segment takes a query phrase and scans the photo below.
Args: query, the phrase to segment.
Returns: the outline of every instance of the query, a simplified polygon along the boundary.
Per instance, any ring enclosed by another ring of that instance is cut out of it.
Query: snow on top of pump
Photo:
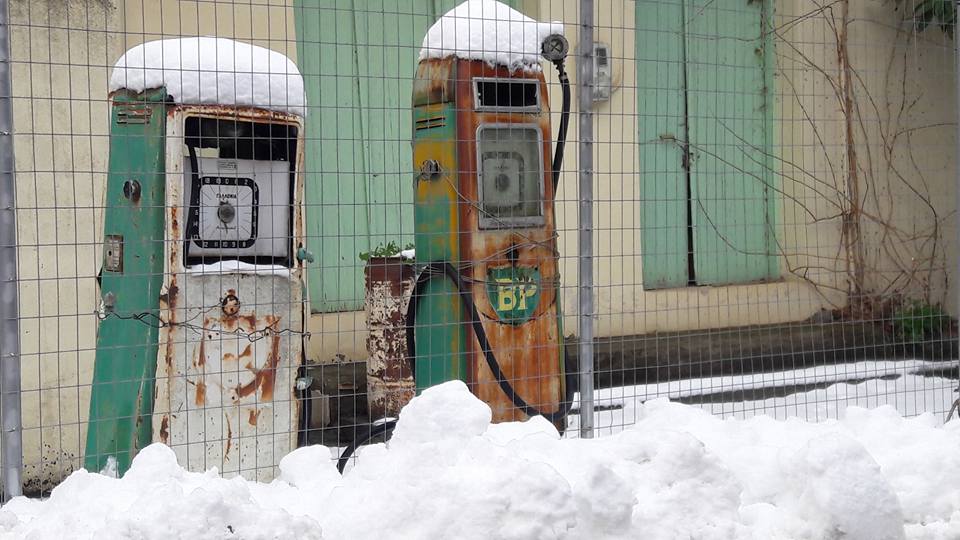
[[[223,38],[194,37],[152,41],[131,48],[115,63],[108,88],[111,92],[122,89],[140,92],[148,89],[165,87],[167,92],[178,104],[216,104],[232,106],[250,106],[305,116],[305,96],[302,76],[294,63],[283,54],[258,46]]]
[[[542,23],[528,17],[504,4],[495,0],[467,0],[441,17],[428,31],[423,41],[419,56],[421,60],[429,58],[442,58],[452,56],[464,59],[484,60],[489,63],[507,66],[512,70],[520,69],[540,71],[541,45],[546,37],[552,34],[563,34],[562,23]]]

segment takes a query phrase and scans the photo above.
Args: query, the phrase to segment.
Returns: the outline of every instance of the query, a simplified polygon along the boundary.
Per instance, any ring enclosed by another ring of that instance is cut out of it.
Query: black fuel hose
[[[350,458],[357,449],[364,444],[382,435],[385,440],[390,438],[397,422],[396,420],[390,420],[375,426],[372,426],[368,431],[361,436],[355,437],[353,441],[343,450],[338,460],[337,466],[338,472],[342,474]]]
[[[528,403],[518,394],[504,374],[490,344],[471,293],[467,288],[459,271],[449,262],[435,262],[427,265],[419,275],[408,306],[407,315],[407,339],[408,353],[411,359],[416,360],[415,326],[418,298],[423,295],[423,289],[432,278],[443,275],[453,281],[457,288],[458,294],[464,306],[471,327],[490,370],[504,394],[509,398],[514,406],[529,417],[542,416],[550,422],[554,422],[567,416],[572,406],[574,388],[576,378],[565,361],[565,398],[556,412],[545,412]]]
[[[566,72],[563,60],[558,60],[554,64],[558,72],[558,77],[561,84],[562,92],[562,109],[560,122],[554,156],[552,164],[554,193],[556,190],[559,182],[569,122],[571,99],[570,81]]]

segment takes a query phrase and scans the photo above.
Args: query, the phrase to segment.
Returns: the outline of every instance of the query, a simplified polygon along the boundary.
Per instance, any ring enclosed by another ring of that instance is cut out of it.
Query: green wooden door
[[[313,310],[338,311],[357,309],[363,298],[357,253],[369,250],[367,194],[367,165],[364,154],[356,30],[353,0],[298,0],[295,4],[298,61],[307,89],[308,114],[305,119],[306,159],[305,192],[307,242],[318,256],[309,269],[309,291]]]
[[[348,311],[362,308],[364,293],[362,264],[359,254],[391,241],[401,246],[413,241],[411,134],[411,106],[412,82],[424,34],[439,16],[459,4],[461,0],[294,0],[298,61],[307,90],[308,114],[306,118],[306,221],[309,246],[319,255],[310,267],[308,279],[312,311]]]
[[[646,78],[647,90],[640,93],[641,124],[656,118],[654,130],[641,126],[641,166],[643,189],[643,268],[645,288],[742,283],[773,279],[779,275],[773,240],[772,166],[771,41],[764,31],[770,7],[768,2],[716,2],[712,0],[677,0],[671,3],[638,2],[638,74]],[[655,78],[650,71],[666,69],[657,63],[678,67],[679,76]],[[647,30],[660,15],[662,26]],[[657,47],[656,57],[642,48]]]
[[[688,0],[686,22],[687,93],[691,171],[690,179],[694,261],[696,283],[703,285],[751,282],[776,277],[769,216],[772,175],[769,140],[772,106],[768,107],[767,49],[764,37],[765,2]]]
[[[686,141],[685,66],[684,61],[683,0],[637,1],[636,6],[636,46],[640,175],[642,208],[641,221],[642,275],[645,289],[687,286],[688,282],[688,189],[684,155]]]

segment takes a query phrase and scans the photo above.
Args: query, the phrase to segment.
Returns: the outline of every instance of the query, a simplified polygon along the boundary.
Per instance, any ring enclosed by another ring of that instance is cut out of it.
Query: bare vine
[[[914,113],[924,97],[923,89],[910,85],[909,53],[917,37],[916,27],[895,27],[896,43],[892,44],[881,83],[866,78],[856,65],[849,49],[851,26],[881,23],[851,17],[851,0],[812,1],[813,9],[772,28],[778,48],[777,75],[782,96],[798,108],[827,164],[827,171],[808,171],[794,162],[774,156],[783,171],[775,171],[784,185],[792,185],[816,196],[819,203],[835,210],[829,211],[803,203],[798,204],[810,226],[837,221],[841,246],[835,254],[792,252],[778,242],[779,254],[787,261],[788,271],[819,289],[836,290],[836,286],[824,277],[832,266],[844,274],[844,304],[836,307],[846,317],[870,319],[885,317],[908,297],[938,304],[946,290],[945,254],[942,244],[943,220],[931,196],[931,185],[916,157],[914,136],[923,130],[953,126],[953,121],[916,126]],[[824,133],[825,124],[808,106],[791,70],[782,65],[801,66],[825,84],[841,118],[842,159],[838,162],[830,147],[837,135]],[[820,19],[829,27],[836,64],[816,60],[786,35],[795,26],[811,19]],[[799,256],[807,260],[827,259],[821,263],[792,265]],[[902,208],[914,209],[918,214],[905,219]],[[906,193],[910,200],[895,199],[894,193]],[[790,196],[794,202],[804,197]],[[897,99],[886,99],[893,92]]]

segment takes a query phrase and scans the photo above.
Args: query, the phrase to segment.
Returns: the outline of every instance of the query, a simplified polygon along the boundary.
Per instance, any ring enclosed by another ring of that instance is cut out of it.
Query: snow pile
[[[222,38],[201,37],[151,41],[131,48],[115,64],[109,83],[109,91],[127,89],[135,92],[165,87],[167,92],[176,102],[184,104],[215,104],[257,107],[305,116],[306,103],[302,76],[293,62],[283,54],[261,47]]]
[[[281,461],[279,478],[268,485],[182,471],[175,463],[172,452],[159,444],[147,448],[136,457],[131,471],[121,480],[84,472],[75,473],[43,503],[19,498],[0,509],[0,536],[50,538],[70,537],[353,538],[469,538],[819,539],[842,538],[846,540],[951,539],[960,535],[960,421],[942,426],[930,415],[904,420],[890,406],[872,410],[850,408],[842,420],[819,423],[763,418],[722,420],[698,409],[660,399],[639,406],[638,424],[617,434],[593,440],[564,439],[541,417],[521,423],[490,425],[490,409],[473,397],[462,383],[452,382],[425,391],[403,410],[392,442],[368,447],[342,478],[336,472],[328,449],[317,446],[298,449]]]
[[[134,460],[132,468],[122,479],[82,471],[75,472],[56,488],[50,498],[43,502],[21,498],[14,499],[0,510],[0,536],[7,538],[157,538],[225,538],[235,534],[239,538],[274,538],[275,531],[282,531],[281,536],[304,538],[322,538],[321,531],[314,520],[306,516],[294,516],[283,510],[267,508],[252,495],[255,487],[241,479],[223,480],[214,470],[203,474],[186,472],[178,466],[173,451],[160,444],[154,444],[140,451]]]
[[[465,59],[482,60],[492,64],[504,65],[511,69],[540,70],[541,46],[544,39],[551,34],[563,34],[562,23],[540,23],[495,0],[467,0],[441,17],[428,31],[424,38],[420,52],[419,59],[454,56]]]

